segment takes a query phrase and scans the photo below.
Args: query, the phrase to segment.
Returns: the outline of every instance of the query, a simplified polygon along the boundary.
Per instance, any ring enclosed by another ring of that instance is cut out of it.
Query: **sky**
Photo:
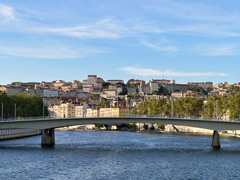
[[[0,0],[0,84],[4,85],[15,81],[30,82],[61,80],[69,81],[86,79],[88,75],[97,75],[105,80],[112,79],[121,79],[126,81],[133,78],[148,81],[152,79],[165,79],[176,80],[176,83],[199,82],[210,81],[214,83],[224,82],[235,83],[240,82],[240,0],[203,0],[199,1],[187,0],[108,0],[40,0],[36,1],[22,0]]]

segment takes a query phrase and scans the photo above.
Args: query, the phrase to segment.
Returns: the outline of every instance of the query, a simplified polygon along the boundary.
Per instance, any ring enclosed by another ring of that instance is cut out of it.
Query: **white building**
[[[158,91],[159,87],[158,88],[158,83],[154,81],[151,80],[150,83],[149,87],[150,89],[150,93],[153,93],[154,91]]]
[[[95,88],[97,84],[97,75],[88,75],[88,83],[89,85],[92,84]]]
[[[82,105],[76,105],[75,108],[75,117],[86,117],[87,113],[87,108],[90,107],[86,104]]]

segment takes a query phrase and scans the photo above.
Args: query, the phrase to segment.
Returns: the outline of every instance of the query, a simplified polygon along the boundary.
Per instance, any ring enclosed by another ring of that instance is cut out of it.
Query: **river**
[[[240,165],[240,138],[226,137],[220,137],[222,149],[218,150],[211,148],[211,136],[207,136],[171,134],[161,134],[126,132],[98,131],[56,131],[56,145],[52,148],[42,148],[40,144],[41,142],[41,136],[37,136],[18,140],[0,142],[0,152],[1,156],[0,167],[0,179],[42,179],[47,180],[78,179],[97,179],[101,180],[130,179],[233,179],[240,179],[239,163]]]

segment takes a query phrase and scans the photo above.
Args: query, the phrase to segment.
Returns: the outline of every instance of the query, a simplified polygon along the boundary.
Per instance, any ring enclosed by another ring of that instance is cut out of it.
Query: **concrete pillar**
[[[55,139],[54,128],[50,128],[52,129],[46,129],[42,130],[42,134],[41,145],[44,146],[53,146],[55,143]]]
[[[112,125],[108,125],[107,124],[103,125],[105,126],[107,131],[111,131]]]
[[[218,150],[221,146],[220,145],[220,140],[218,131],[214,130],[213,134],[212,143],[212,147],[214,148],[218,148]]]

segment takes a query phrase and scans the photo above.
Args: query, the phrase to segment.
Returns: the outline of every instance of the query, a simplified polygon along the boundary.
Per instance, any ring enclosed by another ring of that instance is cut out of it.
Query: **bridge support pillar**
[[[104,125],[107,131],[111,131],[112,125],[111,125],[106,124]]]
[[[55,143],[55,139],[54,128],[50,128],[52,129],[46,129],[42,130],[42,134],[41,143],[42,146],[53,146]]]
[[[218,131],[214,130],[212,140],[212,147],[214,148],[218,148],[218,150],[221,146],[220,145],[220,140]]]

